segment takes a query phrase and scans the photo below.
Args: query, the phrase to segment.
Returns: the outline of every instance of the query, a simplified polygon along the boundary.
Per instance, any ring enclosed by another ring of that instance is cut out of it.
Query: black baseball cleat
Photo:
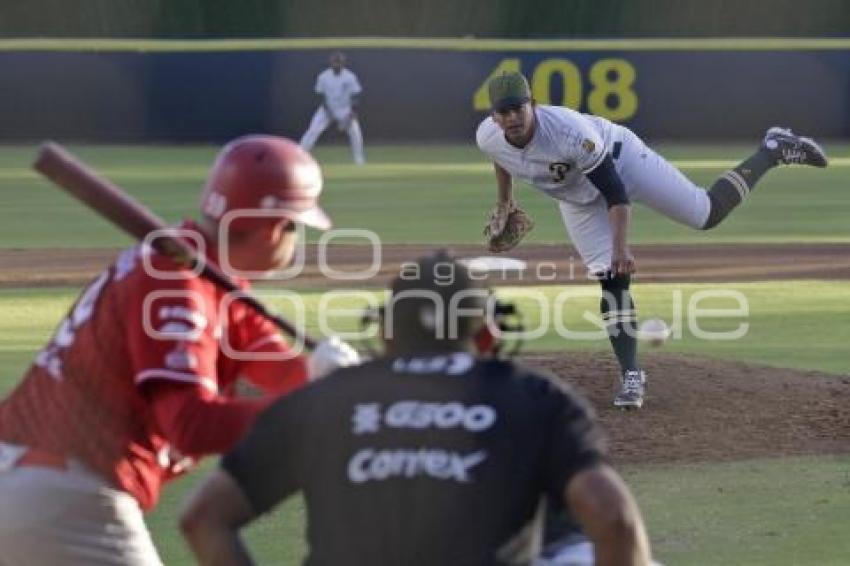
[[[622,388],[615,398],[613,403],[615,407],[623,409],[638,409],[642,407],[645,392],[646,376],[644,371],[640,370],[629,370],[624,373],[622,380]]]
[[[789,129],[777,127],[772,127],[767,130],[762,145],[775,156],[777,164],[793,164],[808,165],[822,168],[827,166],[828,160],[824,151],[815,141],[810,138],[796,135]]]

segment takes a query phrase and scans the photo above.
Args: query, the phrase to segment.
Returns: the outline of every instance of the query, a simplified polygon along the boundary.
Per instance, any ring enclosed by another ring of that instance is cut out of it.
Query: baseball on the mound
[[[671,330],[667,324],[662,319],[654,318],[645,321],[641,323],[638,329],[638,338],[646,342],[653,347],[661,346],[670,336]]]

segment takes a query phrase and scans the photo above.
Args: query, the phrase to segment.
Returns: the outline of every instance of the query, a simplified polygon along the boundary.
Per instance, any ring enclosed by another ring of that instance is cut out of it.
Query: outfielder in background
[[[358,361],[352,347],[331,339],[320,344],[309,358],[295,355],[272,323],[240,302],[223,302],[226,292],[148,247],[141,245],[128,249],[84,291],[15,390],[0,405],[0,565],[153,565],[161,564],[140,512],[154,507],[164,483],[189,469],[199,456],[227,451],[241,438],[259,412],[280,396],[339,365]],[[290,262],[298,236],[296,222],[326,230],[331,222],[316,202],[323,182],[317,163],[294,142],[269,136],[245,136],[226,145],[217,158],[203,192],[201,220],[181,224],[186,240],[211,262],[219,263],[218,247],[226,240],[230,265],[236,269],[267,272]],[[235,219],[228,231],[219,233],[221,216],[243,209],[262,210],[270,216]],[[252,399],[235,398],[235,384],[243,376],[266,394]],[[248,281],[237,279],[241,288],[248,289]]]
[[[675,221],[702,231],[716,227],[734,208],[744,201],[762,175],[779,164],[795,164],[826,167],[827,156],[813,140],[793,134],[789,129],[769,128],[756,152],[718,179],[705,191],[650,148],[629,129],[597,116],[582,114],[567,108],[535,104],[525,77],[515,71],[492,78],[488,86],[492,112],[479,126],[476,134],[478,147],[493,160],[499,198],[486,230],[492,251],[503,251],[515,246],[532,225],[530,218],[518,209],[513,198],[512,179],[521,179],[556,200],[570,239],[590,272],[598,277],[602,288],[601,312],[622,371],[621,389],[614,399],[614,406],[637,409],[643,405],[647,376],[638,363],[636,336],[636,311],[628,289],[637,264],[629,249],[630,202],[637,201]]]
[[[301,138],[300,145],[307,151],[311,151],[318,139],[331,123],[334,123],[340,132],[346,132],[349,139],[354,162],[359,165],[365,163],[362,133],[357,114],[358,101],[362,88],[356,75],[346,67],[346,55],[338,50],[330,55],[330,67],[318,75],[315,86],[315,92],[321,101],[311,120],[307,130]]]
[[[627,487],[604,459],[600,432],[585,401],[554,379],[509,361],[475,353],[496,343],[484,316],[490,296],[462,265],[443,252],[402,265],[382,314],[385,353],[359,367],[340,370],[271,406],[257,421],[245,439],[197,489],[182,512],[181,526],[201,564],[251,564],[250,556],[238,537],[240,528],[297,492],[303,492],[307,507],[308,565],[384,565],[529,564],[540,549],[542,501],[548,497],[566,504],[596,547],[596,565],[649,565],[649,546],[639,511]]]

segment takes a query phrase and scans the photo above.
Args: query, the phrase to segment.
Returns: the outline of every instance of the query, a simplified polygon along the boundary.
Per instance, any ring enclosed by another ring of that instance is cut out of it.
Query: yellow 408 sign
[[[634,116],[638,107],[638,98],[633,88],[636,77],[635,67],[625,59],[607,58],[596,61],[589,69],[588,76],[590,87],[586,100],[587,109],[589,113],[615,121],[624,121]],[[584,98],[584,85],[580,71],[574,63],[568,60],[559,58],[549,58],[538,63],[530,76],[532,95],[538,103],[545,104],[559,103],[550,99],[552,80],[561,80],[563,100],[560,104],[574,109],[580,108]],[[521,72],[521,62],[520,58],[504,58],[500,62],[474,93],[473,102],[475,110],[490,110],[487,84],[490,79],[504,72]]]

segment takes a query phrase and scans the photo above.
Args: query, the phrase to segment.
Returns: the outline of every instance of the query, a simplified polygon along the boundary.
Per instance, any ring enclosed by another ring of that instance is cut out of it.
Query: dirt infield
[[[709,282],[815,278],[820,279],[850,279],[850,244],[735,245],[661,246],[635,246],[633,250],[638,260],[637,281],[660,282],[692,281]],[[117,249],[94,249],[66,249],[0,250],[0,287],[34,286],[81,285],[114,260]],[[349,273],[366,271],[374,259],[380,266],[376,276],[365,280],[330,281],[317,269],[317,248],[311,245],[306,248],[305,268],[297,278],[282,283],[286,286],[297,289],[340,286],[350,287],[383,286],[398,270],[400,264],[432,250],[434,246],[416,245],[386,245],[376,255],[366,246],[333,246],[328,248],[327,265],[337,271]],[[589,281],[577,255],[568,245],[527,245],[509,253],[510,257],[528,260],[528,268],[522,273],[498,273],[493,275],[493,284],[584,284]],[[460,257],[488,255],[481,246],[464,245],[452,247]]]
[[[648,393],[643,410],[626,412],[611,406],[618,371],[612,356],[584,353],[524,355],[523,360],[530,366],[548,369],[575,387],[591,400],[607,432],[613,460],[618,463],[639,463],[685,461],[725,461],[762,457],[850,452],[850,375],[842,377],[817,372],[770,368],[749,364],[688,356],[656,353],[645,355],[643,362],[648,374]]]

